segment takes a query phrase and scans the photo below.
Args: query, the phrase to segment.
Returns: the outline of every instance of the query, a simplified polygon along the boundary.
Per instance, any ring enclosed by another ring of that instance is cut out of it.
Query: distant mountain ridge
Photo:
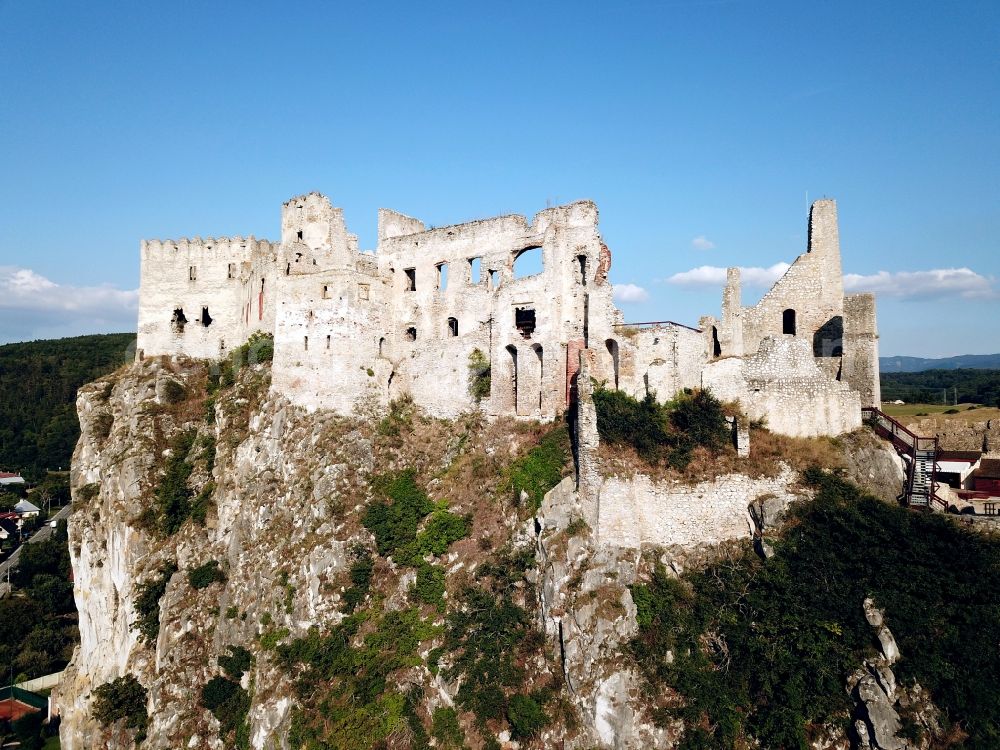
[[[880,357],[879,363],[881,372],[885,373],[898,372],[919,372],[929,370],[954,369],[1000,369],[1000,353],[996,354],[976,355],[962,355],[944,358],[924,358],[904,356],[888,357]]]

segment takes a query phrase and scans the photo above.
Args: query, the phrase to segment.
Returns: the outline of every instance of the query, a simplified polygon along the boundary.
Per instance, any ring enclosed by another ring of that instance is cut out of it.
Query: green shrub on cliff
[[[128,674],[94,688],[94,696],[93,715],[96,720],[106,726],[122,720],[126,728],[136,730],[135,742],[138,746],[145,739],[148,720],[146,705],[147,699],[147,691],[132,674]]]

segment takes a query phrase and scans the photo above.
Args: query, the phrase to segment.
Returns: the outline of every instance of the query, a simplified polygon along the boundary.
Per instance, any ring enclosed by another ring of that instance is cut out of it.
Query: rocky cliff
[[[632,593],[660,568],[675,577],[707,561],[752,553],[772,554],[763,534],[772,534],[789,500],[810,495],[787,468],[780,471],[781,491],[744,504],[730,542],[672,545],[670,539],[632,549],[604,543],[586,520],[596,514],[580,502],[566,429],[500,420],[491,424],[474,415],[453,422],[426,418],[404,401],[382,415],[360,403],[353,418],[303,410],[269,394],[268,365],[212,372],[202,362],[151,358],[81,389],[77,402],[83,430],[73,461],[74,510],[69,531],[82,641],[56,697],[62,713],[61,738],[65,748],[180,748],[461,747],[670,748],[683,742],[688,724],[662,708],[634,651],[643,619]],[[866,442],[851,444],[849,473],[872,484],[897,481],[893,453]],[[125,716],[123,677],[140,690],[137,710]],[[818,747],[848,747],[842,730]]]

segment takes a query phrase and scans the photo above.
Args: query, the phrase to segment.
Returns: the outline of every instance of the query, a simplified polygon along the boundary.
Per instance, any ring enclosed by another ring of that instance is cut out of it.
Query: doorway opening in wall
[[[511,366],[510,389],[512,396],[512,402],[514,413],[517,414],[518,398],[518,353],[516,347],[509,345],[505,347],[511,358]]]
[[[515,254],[513,268],[513,275],[514,279],[518,279],[539,274],[543,271],[542,247],[538,246],[530,246],[519,251]]]
[[[619,389],[619,346],[616,340],[611,339],[606,340],[606,347],[609,354],[613,373],[613,380],[615,390]]]
[[[206,327],[210,326],[213,320],[209,313],[209,308],[206,306],[202,306],[201,321],[202,326]]]
[[[415,272],[415,268],[411,268],[407,269],[404,269],[405,279],[405,291],[415,291],[416,285],[415,278],[416,280]]]
[[[448,276],[448,263],[444,262],[436,265],[437,275],[437,288],[439,291],[443,291],[447,288]]]
[[[469,273],[469,279],[471,284],[475,285],[480,283],[481,279],[481,258],[475,257],[468,259],[470,272]]]
[[[407,341],[415,341],[417,337],[417,331],[415,327],[408,327],[405,331],[405,337]]]
[[[530,338],[536,327],[535,309],[526,307],[524,308],[515,308],[515,326],[524,338]]]
[[[796,336],[796,311],[793,309],[787,309],[783,311],[782,319],[783,334]]]
[[[450,337],[458,337],[458,323],[457,319],[453,317],[449,317],[447,320],[448,326],[448,333]]]
[[[843,355],[843,316],[834,316],[821,326],[813,336],[814,357],[838,357]]]
[[[587,282],[586,273],[586,262],[587,260],[586,255],[577,255],[578,273],[578,281],[582,286],[586,286]]]
[[[544,388],[544,362],[543,347],[539,344],[534,344],[532,348],[537,358],[538,388],[538,406],[540,415],[542,411]]]
[[[722,353],[720,339],[719,341],[718,331],[717,327],[713,326],[712,329],[712,356],[717,358],[721,356]]]
[[[488,272],[489,287],[492,291],[499,287],[498,272],[491,268]]]
[[[186,316],[184,314],[182,308],[175,308],[171,320],[171,327],[174,333],[180,334],[184,332],[184,327],[187,322]]]

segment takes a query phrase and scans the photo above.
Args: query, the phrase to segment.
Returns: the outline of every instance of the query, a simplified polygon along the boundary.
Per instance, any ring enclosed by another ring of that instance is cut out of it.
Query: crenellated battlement
[[[269,252],[276,251],[280,244],[266,239],[257,239],[252,235],[247,236],[195,238],[141,240],[140,246],[143,256],[157,255],[164,256],[198,253],[196,254],[215,253],[222,255],[245,256],[256,251]]]

